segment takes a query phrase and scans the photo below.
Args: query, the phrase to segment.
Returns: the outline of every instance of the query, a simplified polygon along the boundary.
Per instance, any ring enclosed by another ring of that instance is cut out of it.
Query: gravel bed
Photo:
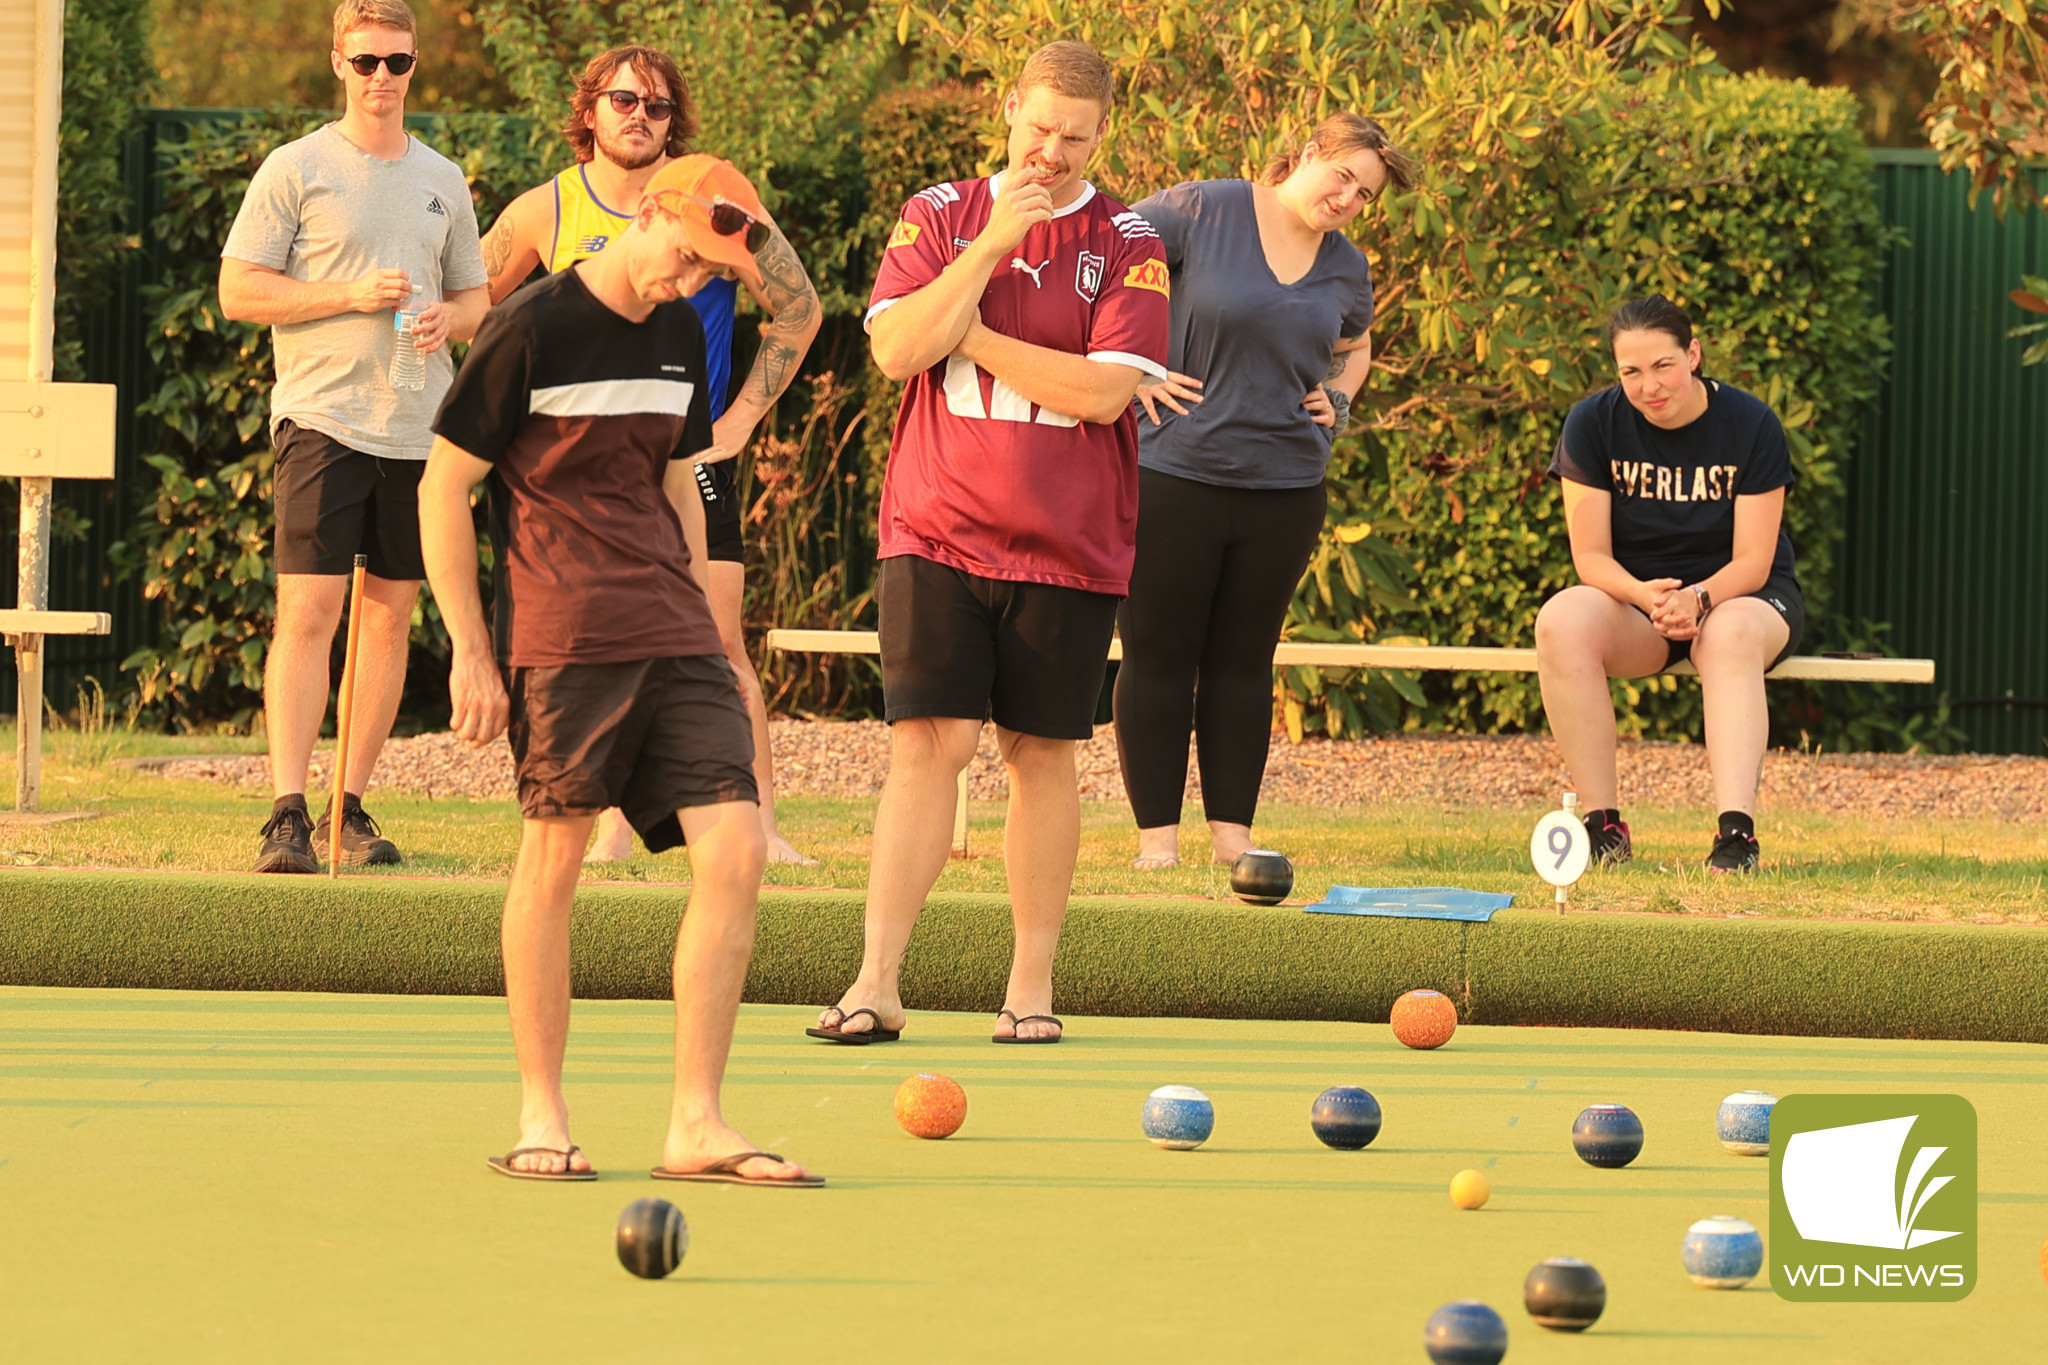
[[[1385,739],[1312,741],[1295,747],[1276,737],[1265,775],[1264,800],[1281,803],[1355,805],[1399,802],[1458,807],[1522,807],[1557,799],[1566,774],[1548,737],[1399,736]],[[1808,755],[1780,752],[1765,757],[1761,803],[1768,809],[1905,818],[1943,817],[2038,821],[2048,815],[2048,759],[2010,756]],[[770,724],[779,790],[784,794],[865,797],[878,792],[887,767],[888,728],[879,721],[841,722],[778,721]],[[432,795],[507,798],[516,791],[511,756],[503,741],[472,751],[447,731],[391,741],[370,788]],[[1628,806],[1690,807],[1711,805],[1709,771],[1702,745],[1623,741],[1618,758],[1622,796]],[[1126,798],[1119,775],[1113,727],[1103,726],[1079,750],[1083,800],[1122,802]],[[211,780],[239,787],[268,787],[267,759],[257,756],[178,760],[154,769],[167,777]],[[975,799],[1000,800],[1008,793],[991,726],[984,728],[970,787]],[[316,753],[309,789],[324,790],[330,755]],[[1190,770],[1189,801],[1199,801],[1199,776]]]

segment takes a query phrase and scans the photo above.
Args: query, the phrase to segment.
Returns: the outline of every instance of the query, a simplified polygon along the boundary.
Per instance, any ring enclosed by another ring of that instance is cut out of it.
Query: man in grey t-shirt
[[[412,608],[423,575],[415,492],[432,441],[430,422],[453,377],[445,346],[472,338],[490,301],[473,206],[461,169],[404,132],[404,100],[417,59],[417,24],[403,0],[343,0],[334,13],[332,67],[347,92],[343,118],[270,154],[253,179],[224,248],[219,293],[225,318],[272,325],[277,376],[269,415],[275,467],[277,610],[265,672],[265,708],[275,800],[256,871],[315,873],[330,817],[342,821],[342,859],[350,863],[396,863],[400,857],[359,801],[396,714],[404,679]],[[358,553],[369,560],[344,808],[312,824],[304,794],[308,764],[327,707],[330,651]],[[390,381],[400,310],[417,311],[412,335],[424,361],[424,388],[399,388]]]

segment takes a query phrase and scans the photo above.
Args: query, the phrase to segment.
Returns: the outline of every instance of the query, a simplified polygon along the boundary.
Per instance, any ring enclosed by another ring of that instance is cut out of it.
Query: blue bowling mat
[[[1513,895],[1442,887],[1404,888],[1363,888],[1332,885],[1323,901],[1306,907],[1307,913],[1314,913],[1487,922],[1495,912],[1513,905]]]

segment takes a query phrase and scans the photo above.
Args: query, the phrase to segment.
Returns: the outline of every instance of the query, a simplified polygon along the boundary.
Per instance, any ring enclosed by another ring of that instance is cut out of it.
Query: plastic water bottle
[[[416,307],[394,312],[395,343],[389,375],[390,384],[397,390],[423,390],[425,386],[425,366],[414,337],[419,311]]]

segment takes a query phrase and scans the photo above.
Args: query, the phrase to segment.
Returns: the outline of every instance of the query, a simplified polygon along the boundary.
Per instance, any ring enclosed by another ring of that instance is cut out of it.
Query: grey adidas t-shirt
[[[357,149],[331,124],[273,151],[255,173],[222,255],[277,270],[298,281],[351,282],[381,268],[405,268],[417,289],[416,306],[487,284],[472,201],[461,169],[452,161],[411,138],[404,157],[387,162]],[[394,312],[350,313],[274,327],[276,382],[271,401],[271,430],[284,420],[327,434],[348,447],[380,457],[425,460],[431,444],[431,422],[453,378],[446,346],[427,357],[425,389],[396,391],[388,380],[395,339]]]
[[[1328,232],[1308,274],[1283,286],[1272,273],[1259,238],[1251,184],[1241,179],[1183,183],[1133,205],[1163,239],[1172,279],[1169,369],[1203,381],[1203,400],[1182,417],[1161,406],[1157,426],[1138,408],[1140,466],[1203,483],[1229,487],[1280,489],[1311,487],[1322,482],[1331,451],[1331,430],[1313,423],[1301,399],[1327,378],[1337,340],[1358,338],[1369,329],[1375,305],[1366,258],[1339,232]]]

